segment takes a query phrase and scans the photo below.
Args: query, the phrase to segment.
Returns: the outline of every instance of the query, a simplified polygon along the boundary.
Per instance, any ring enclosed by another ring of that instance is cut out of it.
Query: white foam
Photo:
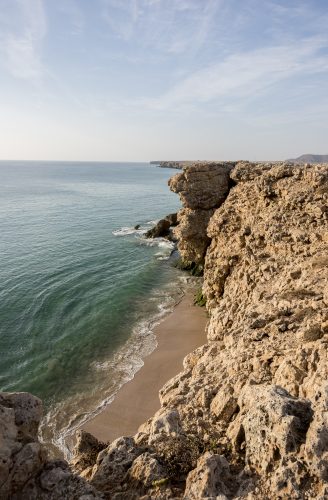
[[[153,312],[145,318],[139,318],[132,329],[130,337],[119,350],[106,360],[93,361],[90,365],[90,369],[99,374],[100,386],[97,385],[98,392],[90,395],[91,397],[86,405],[84,392],[78,393],[53,407],[45,416],[40,427],[41,440],[50,442],[57,448],[61,449],[66,459],[70,459],[72,455],[71,445],[72,437],[79,428],[98,414],[113,401],[120,388],[135,376],[144,363],[144,358],[152,352],[157,346],[157,340],[153,330],[166,316],[172,310],[183,294],[182,282],[178,279],[172,289],[172,283],[168,283],[166,288],[156,289],[148,300],[157,302],[157,312]],[[69,419],[63,418],[64,415],[72,415]],[[81,409],[79,413],[75,413],[77,408]]]
[[[175,248],[175,244],[172,242],[164,238],[158,237],[160,238],[139,238],[139,242],[144,245],[152,247],[159,246],[157,247],[168,249],[171,251]]]
[[[146,230],[141,228],[137,229],[136,229],[133,227],[122,227],[122,228],[112,231],[112,234],[115,236],[126,236],[135,234],[136,235],[143,235],[146,231]]]

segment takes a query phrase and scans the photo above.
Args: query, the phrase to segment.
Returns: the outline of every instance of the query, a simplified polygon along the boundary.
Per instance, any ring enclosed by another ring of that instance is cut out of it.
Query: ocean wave
[[[154,247],[158,246],[158,247],[167,249],[171,250],[171,251],[175,249],[175,244],[171,241],[170,241],[165,238],[159,237],[157,238],[139,238],[139,243],[147,246]]]
[[[122,227],[122,228],[112,231],[112,234],[115,236],[123,236],[134,235],[141,235],[145,233],[146,231],[146,229],[138,228],[140,229],[135,229],[135,227]]]
[[[141,309],[135,324],[131,327],[131,334],[128,340],[107,360],[96,360],[90,363],[90,369],[95,375],[96,382],[92,390],[87,393],[83,390],[52,407],[44,417],[40,427],[40,437],[43,442],[51,443],[54,450],[60,450],[68,461],[72,456],[72,450],[75,432],[83,425],[93,418],[112,402],[120,388],[131,380],[144,364],[144,358],[153,352],[157,345],[157,339],[153,329],[169,314],[181,299],[184,293],[183,283],[178,276],[174,284],[170,283],[164,288],[154,290],[145,305],[145,310]],[[152,312],[145,312],[150,308]],[[71,416],[67,420],[67,415]]]

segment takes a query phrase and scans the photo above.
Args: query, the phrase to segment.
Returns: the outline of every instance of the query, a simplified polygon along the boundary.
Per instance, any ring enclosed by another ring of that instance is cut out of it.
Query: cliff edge
[[[0,467],[0,491],[15,492],[15,498],[40,498],[25,495],[33,475],[32,486],[40,489],[43,474],[56,469],[53,484],[64,475],[73,495],[62,489],[62,496],[50,496],[46,498],[167,499],[178,498],[191,499],[324,499],[328,497],[328,243],[328,165],[298,165],[287,163],[258,163],[238,162],[189,165],[169,181],[171,189],[180,195],[183,207],[178,216],[180,223],[175,229],[182,258],[204,268],[203,294],[206,298],[209,320],[207,329],[208,343],[188,355],[184,361],[184,370],[165,385],[160,392],[161,409],[141,427],[135,437],[121,437],[106,447],[85,433],[80,433],[72,467],[81,476],[74,476],[65,465],[48,465],[40,450],[30,469],[26,469],[25,482],[15,480],[22,463],[17,458],[30,443],[38,447],[35,435],[38,417],[33,418],[32,429],[22,426],[12,410],[11,395],[2,395],[0,406],[6,427],[2,435],[2,443],[8,443],[8,464]],[[72,484],[79,488],[92,488],[87,492],[80,493]]]

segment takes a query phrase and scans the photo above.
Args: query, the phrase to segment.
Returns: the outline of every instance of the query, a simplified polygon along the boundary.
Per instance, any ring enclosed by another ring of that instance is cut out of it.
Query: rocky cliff
[[[175,235],[179,242],[178,247],[184,264],[188,266],[192,263],[203,268],[207,248],[210,242],[210,238],[207,234],[207,228],[210,219],[216,210],[225,200],[229,191],[231,180],[229,174],[235,163],[206,163],[201,164],[197,163],[191,166],[186,166],[181,173],[176,175],[169,180],[169,186],[172,191],[179,194],[182,202],[183,206],[178,215],[179,224],[175,231]]]
[[[46,462],[35,438],[38,414],[35,408],[26,425],[9,394],[2,396],[0,409],[5,427],[1,440],[7,450],[0,474],[3,492],[14,491],[17,498],[83,498],[138,499],[269,499],[328,499],[328,258],[328,165],[258,164],[240,162],[189,166],[170,181],[171,189],[179,193],[183,203],[178,230],[180,251],[186,260],[204,263],[204,291],[209,315],[208,343],[187,356],[184,361],[184,370],[166,384],[160,392],[161,408],[133,437],[122,437],[105,447],[85,433],[80,433],[73,467],[81,476],[74,476],[63,463]],[[23,452],[35,458],[25,472],[24,480],[17,478],[23,462],[20,456]],[[44,486],[54,495],[58,484],[66,487],[59,496],[42,497]],[[28,484],[41,496],[26,496]]]

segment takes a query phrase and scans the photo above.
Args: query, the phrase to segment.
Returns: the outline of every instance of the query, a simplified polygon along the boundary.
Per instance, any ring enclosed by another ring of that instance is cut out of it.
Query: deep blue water
[[[152,226],[150,222],[179,209],[179,200],[167,187],[167,179],[177,172],[144,164],[121,163],[0,162],[0,389],[7,391],[29,391],[43,399],[45,407],[45,420],[50,426],[46,439],[57,441],[64,428],[69,433],[74,425],[98,409],[101,404],[111,399],[117,390],[142,364],[143,357],[153,349],[156,341],[152,333],[153,325],[171,308],[181,291],[181,277],[168,260],[171,250],[168,242],[144,240],[143,230]],[[141,231],[132,230],[135,224],[141,224]]]

